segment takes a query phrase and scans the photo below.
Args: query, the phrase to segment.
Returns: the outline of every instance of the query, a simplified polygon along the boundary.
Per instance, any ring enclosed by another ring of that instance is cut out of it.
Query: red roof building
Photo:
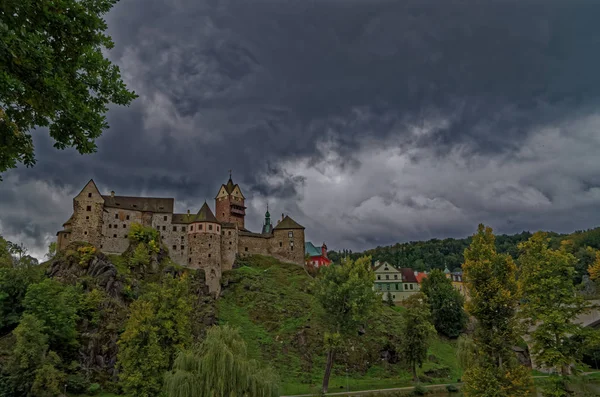
[[[329,266],[332,262],[327,256],[327,247],[324,242],[321,247],[316,247],[310,242],[305,242],[305,253],[307,257],[306,262],[307,267],[318,268],[324,266]]]

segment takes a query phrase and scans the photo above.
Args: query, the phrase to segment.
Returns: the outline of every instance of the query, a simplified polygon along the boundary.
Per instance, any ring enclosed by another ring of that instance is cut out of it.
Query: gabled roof
[[[99,195],[100,193],[100,192],[97,186],[93,180],[94,179],[90,179],[75,197],[78,197],[84,191],[86,187],[91,184],[92,186]]]
[[[274,228],[275,230],[288,229],[306,229],[291,218],[289,216],[285,216],[283,220],[277,224]]]
[[[221,187],[225,189],[225,190],[229,195],[232,194],[232,193],[237,186],[239,190],[241,195],[242,195],[242,198],[245,198],[238,184],[234,184],[231,178],[231,176],[225,185],[223,183]],[[217,195],[218,196],[214,198],[216,198],[219,196]]]
[[[386,265],[388,267],[388,271],[391,270],[393,270],[400,273],[402,271],[395,266],[386,262],[382,262],[378,264],[377,265],[377,261],[374,268],[374,272],[383,268],[384,268],[384,270]]]
[[[197,214],[194,220],[194,222],[206,222],[219,223],[218,221],[210,209],[208,205],[205,200],[203,205]]]
[[[305,254],[309,255],[311,257],[317,256],[321,256],[322,254],[321,249],[316,247],[311,243],[313,242],[305,242]]]
[[[410,268],[401,268],[400,270],[402,274],[402,276],[403,282],[416,283],[417,283],[417,280],[414,274],[414,271]]]
[[[106,207],[146,212],[163,213],[173,213],[174,202],[174,198],[162,198],[140,197],[120,196],[102,195],[102,198],[105,200],[104,205]]]
[[[65,226],[71,225],[72,221],[74,217],[74,214],[72,214],[68,220],[62,225]]]

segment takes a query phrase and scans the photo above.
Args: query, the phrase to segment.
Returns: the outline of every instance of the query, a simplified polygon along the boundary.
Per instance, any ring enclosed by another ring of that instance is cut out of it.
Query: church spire
[[[262,232],[264,234],[268,234],[272,233],[273,227],[271,223],[269,210],[268,209],[268,202],[267,204],[267,209],[265,213],[265,220],[263,225]]]

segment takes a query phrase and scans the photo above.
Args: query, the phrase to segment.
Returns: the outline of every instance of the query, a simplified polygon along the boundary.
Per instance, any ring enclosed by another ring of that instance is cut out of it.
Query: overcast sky
[[[306,227],[307,240],[327,243],[330,249],[361,249],[411,240],[468,236],[483,221],[500,234],[542,229],[564,232],[600,226],[600,1],[584,1],[296,0],[129,0],[118,3],[106,18],[116,47],[108,53],[128,84],[140,97],[129,107],[111,108],[108,115],[110,127],[98,141],[98,153],[82,156],[73,150],[57,151],[44,130],[34,132],[38,165],[5,173],[0,186],[0,234],[13,241],[23,241],[40,258],[72,211],[72,199],[91,177],[105,194],[175,197],[177,211],[197,211],[206,199],[214,209],[214,196],[232,168],[234,182],[239,183],[247,199],[247,227],[259,231],[267,201],[274,218],[284,212]]]

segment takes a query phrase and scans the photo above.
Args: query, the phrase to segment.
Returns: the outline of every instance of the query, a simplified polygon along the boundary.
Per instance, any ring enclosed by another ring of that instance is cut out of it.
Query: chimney
[[[281,220],[277,220],[277,225],[280,225],[278,224],[282,221]]]
[[[115,194],[115,192],[113,191],[111,191],[110,195],[112,195],[110,196],[114,198]]]
[[[282,213],[282,217],[281,220],[285,219],[284,218],[284,213]]]
[[[188,208],[187,213],[188,217],[190,215],[190,211]]]

